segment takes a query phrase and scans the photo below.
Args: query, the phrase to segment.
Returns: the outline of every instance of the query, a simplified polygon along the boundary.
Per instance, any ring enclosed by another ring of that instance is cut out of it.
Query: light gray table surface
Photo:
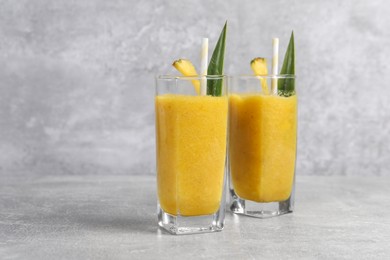
[[[319,177],[297,176],[296,206],[294,214],[263,220],[227,214],[224,231],[217,233],[181,236],[172,236],[157,229],[156,222],[156,203],[155,178],[151,176],[108,176],[101,175],[77,176],[33,175],[17,173],[0,175],[0,259],[197,259],[349,259],[390,259],[390,177]]]

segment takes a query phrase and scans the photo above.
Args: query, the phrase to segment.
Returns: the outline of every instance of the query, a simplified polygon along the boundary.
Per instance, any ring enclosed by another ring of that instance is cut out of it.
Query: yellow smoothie
[[[229,144],[230,142],[230,168],[233,187],[237,195],[241,198],[258,202],[273,202],[282,201],[288,199],[291,194],[295,168],[296,150],[297,118],[297,99],[296,95],[285,97],[256,94],[248,94],[242,95],[232,94],[229,99],[230,127]]]
[[[223,190],[226,148],[228,105],[228,97],[196,96],[191,96],[166,94],[155,97],[156,119],[157,157],[157,174],[158,196],[161,208],[166,212],[173,215],[194,216],[207,215],[215,213],[219,207]]]

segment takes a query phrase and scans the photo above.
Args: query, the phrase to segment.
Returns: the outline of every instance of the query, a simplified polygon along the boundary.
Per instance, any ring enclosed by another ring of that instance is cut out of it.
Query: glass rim
[[[296,79],[296,75],[294,74],[280,74],[274,75],[268,74],[258,75],[240,74],[238,75],[229,75],[228,77],[232,79],[238,79],[236,78],[243,79],[257,79],[261,78],[270,79]]]
[[[195,76],[184,76],[172,75],[166,74],[168,75],[157,75],[156,78],[158,80],[197,80],[208,79],[213,80],[226,79],[229,77],[226,75],[209,75],[199,76],[201,75]]]

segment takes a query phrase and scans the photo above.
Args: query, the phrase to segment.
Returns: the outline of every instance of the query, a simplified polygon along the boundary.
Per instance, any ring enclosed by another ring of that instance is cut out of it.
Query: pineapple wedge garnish
[[[268,74],[267,63],[266,58],[257,57],[252,60],[250,64],[253,71],[255,75],[259,76]],[[267,80],[264,78],[261,79],[261,86],[264,94],[268,95],[269,93],[268,85],[267,84]]]
[[[189,60],[185,59],[180,59],[175,61],[174,61],[172,65],[174,67],[184,76],[192,76],[197,77],[198,75],[194,66]],[[200,81],[198,80],[192,80],[192,83],[198,95],[200,92]]]

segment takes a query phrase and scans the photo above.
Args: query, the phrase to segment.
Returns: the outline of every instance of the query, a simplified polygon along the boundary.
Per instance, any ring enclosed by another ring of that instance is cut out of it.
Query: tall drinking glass
[[[156,116],[157,189],[158,197],[158,226],[173,234],[185,234],[220,231],[224,228],[225,206],[225,171],[227,144],[227,123],[228,113],[227,80],[225,76],[188,77],[158,76],[156,80],[155,110]],[[221,96],[198,95],[200,82],[207,84],[221,83]]]
[[[288,81],[295,86],[295,75],[279,75],[277,76],[241,76],[231,77],[229,101],[229,201],[229,205],[232,212],[249,216],[263,218],[285,214],[293,211],[294,199],[295,171],[297,136],[297,96],[295,90],[286,91],[281,87]]]

